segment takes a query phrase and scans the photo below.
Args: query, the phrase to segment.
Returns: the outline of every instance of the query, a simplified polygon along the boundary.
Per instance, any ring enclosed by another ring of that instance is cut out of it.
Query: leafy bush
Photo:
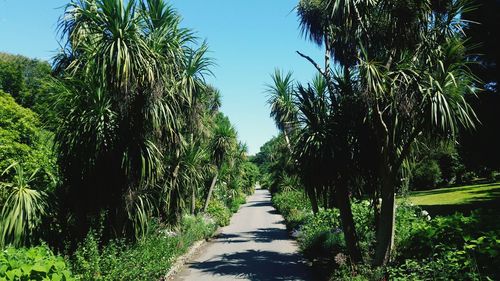
[[[37,246],[39,247],[17,249],[13,248],[8,248],[0,253],[0,280],[41,280],[67,281],[76,280],[71,273],[63,258],[55,255],[51,251],[47,246]]]
[[[441,170],[439,165],[437,161],[433,159],[429,159],[420,163],[418,163],[412,172],[411,184],[414,188],[421,189],[429,189],[437,186],[441,181]]]
[[[477,178],[477,174],[473,171],[467,171],[463,170],[458,176],[457,174],[457,182],[461,184],[469,184],[473,182],[473,180]]]
[[[34,112],[18,105],[10,95],[5,93],[0,90],[0,171],[3,171],[14,162],[19,162],[29,173],[38,168],[45,170],[51,174],[55,174],[56,160],[55,156],[52,152],[52,133],[42,130],[38,117]],[[48,178],[44,178],[36,185],[43,189],[50,185],[51,180]],[[7,181],[12,178],[12,174],[6,174],[0,178]]]
[[[311,216],[311,206],[309,200],[303,191],[298,190],[298,191],[283,192],[274,194],[272,200],[273,205],[274,205],[279,213],[284,217],[288,227],[292,229],[298,228],[299,225],[303,224],[308,217]]]
[[[299,245],[306,256],[313,258],[316,256],[320,256],[331,259],[334,259],[337,254],[343,254],[347,252],[339,211],[338,209],[320,210],[316,215],[309,217],[301,228],[300,235],[298,239]],[[369,254],[373,245],[375,238],[373,215],[370,205],[368,201],[357,202],[352,204],[352,209],[359,245],[363,253]]]
[[[299,246],[307,258],[316,261],[318,258],[327,264],[332,280],[380,280],[388,276],[393,280],[498,280],[500,277],[497,269],[500,268],[500,223],[494,211],[477,211],[467,215],[458,213],[444,217],[431,217],[427,211],[403,201],[399,201],[397,205],[395,250],[391,264],[386,268],[372,268],[368,266],[357,265],[355,269],[349,263],[338,210],[322,210],[316,215],[303,215],[296,220],[296,213],[304,214],[311,210],[303,193],[296,191],[274,194],[273,203],[282,214],[287,222],[296,225],[301,225],[298,237]],[[359,243],[366,260],[373,255],[375,237],[373,211],[368,200],[351,204]]]
[[[258,166],[248,161],[243,163],[242,168],[243,170],[242,181],[241,185],[244,192],[249,195],[253,193],[254,189],[255,186],[260,176],[260,172]]]
[[[207,212],[215,221],[219,226],[225,226],[229,224],[231,216],[231,212],[228,207],[227,207],[221,202],[216,200],[212,200],[209,204],[208,209],[207,207]]]
[[[246,203],[246,200],[245,195],[241,194],[239,194],[236,196],[230,201],[229,208],[232,213],[234,213],[238,211],[241,205]]]
[[[123,240],[116,240],[101,248],[99,246],[101,242],[99,233],[92,230],[73,256],[73,268],[78,277],[84,280],[94,280],[98,281],[105,280],[158,280],[166,273],[175,261],[175,258],[182,254],[196,241],[210,237],[217,227],[212,220],[199,216],[184,216],[180,225],[177,229],[168,229],[158,225],[141,240],[134,244],[130,244]]]
[[[391,274],[400,279],[407,275],[410,280],[420,280],[424,279],[443,280],[455,279],[464,280],[480,280],[479,274],[490,277],[494,280],[499,278],[497,270],[500,266],[500,262],[498,258],[500,251],[499,241],[500,233],[500,224],[495,220],[496,214],[485,212],[472,212],[469,216],[459,213],[448,216],[429,219],[425,211],[421,211],[414,214],[412,219],[409,212],[398,218],[397,251],[394,263],[390,269]]]
[[[26,238],[35,239],[34,232],[39,224],[47,201],[44,197],[55,190],[56,162],[52,149],[52,140],[53,134],[40,128],[40,123],[37,115],[30,110],[19,106],[10,95],[0,91],[0,205],[2,209],[0,224],[0,245],[10,244],[19,245],[30,241]]]
[[[309,218],[300,229],[300,233],[298,237],[299,245],[305,256],[311,259],[318,257],[332,257],[336,254],[344,251],[345,247],[344,237],[340,226],[339,213],[337,209],[325,209],[327,210],[322,210],[315,215]]]
[[[57,98],[60,94],[65,92],[65,88],[61,84],[56,82],[51,75],[51,65],[47,62],[28,58],[23,56],[0,53],[0,89],[9,94],[15,99],[17,103],[32,110],[39,115],[44,126],[53,131],[60,125],[61,119],[57,114],[56,107],[65,106]]]

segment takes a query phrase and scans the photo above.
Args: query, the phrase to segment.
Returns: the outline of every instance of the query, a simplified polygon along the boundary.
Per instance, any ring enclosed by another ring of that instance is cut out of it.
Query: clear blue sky
[[[298,50],[310,55],[319,61],[322,57],[320,49],[300,36],[296,14],[292,10],[299,0],[215,0],[211,1],[201,0],[175,0],[170,1],[183,17],[183,26],[194,29],[202,40],[207,39],[212,55],[218,65],[213,69],[215,76],[208,80],[222,92],[222,110],[236,126],[241,140],[247,143],[251,154],[258,152],[261,145],[278,133],[274,124],[269,117],[269,108],[266,102],[265,84],[270,82],[270,75],[276,67],[285,70],[292,70],[296,79],[303,82],[309,81],[314,75],[314,68],[306,61],[298,56],[294,51]],[[48,60],[57,52],[58,46],[56,30],[57,21],[62,12],[62,7],[70,0],[0,0],[0,51]]]

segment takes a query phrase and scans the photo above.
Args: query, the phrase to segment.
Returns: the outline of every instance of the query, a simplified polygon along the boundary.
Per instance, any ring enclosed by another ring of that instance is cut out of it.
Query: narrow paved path
[[[310,280],[307,266],[298,253],[298,249],[294,241],[289,238],[281,215],[277,213],[271,204],[269,191],[265,190],[257,190],[255,194],[249,197],[247,203],[240,208],[239,212],[234,215],[229,226],[222,229],[222,233],[215,239],[200,249],[199,254],[173,279],[179,281],[183,280],[187,281],[236,280]]]

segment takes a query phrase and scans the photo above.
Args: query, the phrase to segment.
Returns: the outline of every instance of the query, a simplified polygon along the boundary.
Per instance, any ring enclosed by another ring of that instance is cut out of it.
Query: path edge
[[[175,276],[178,273],[182,270],[184,266],[198,251],[203,246],[214,237],[215,237],[220,233],[221,229],[221,227],[219,227],[213,234],[210,238],[208,238],[196,241],[193,245],[190,246],[187,252],[182,255],[178,257],[177,257],[175,262],[170,268],[168,272],[161,278],[160,277],[160,281],[172,280]]]
[[[203,246],[222,233],[222,227],[218,227],[210,237],[196,241],[193,245],[190,246],[187,252],[176,258],[176,260],[170,268],[167,273],[162,276],[158,281],[163,281],[172,280],[184,267],[187,262],[192,259],[195,255]],[[253,195],[258,188],[255,188],[252,194],[246,196],[247,203],[249,197]],[[244,204],[241,204],[238,209],[238,211],[232,214],[231,218],[237,213],[238,213],[241,208]]]

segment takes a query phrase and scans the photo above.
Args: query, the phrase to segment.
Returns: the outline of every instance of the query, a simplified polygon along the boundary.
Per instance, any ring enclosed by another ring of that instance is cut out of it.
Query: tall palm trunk
[[[336,192],[337,204],[340,211],[340,216],[344,235],[350,257],[353,263],[362,263],[362,258],[361,251],[358,244],[358,240],[355,227],[351,206],[348,190],[346,185],[344,181],[341,181],[339,185],[336,188]]]
[[[284,136],[289,152],[292,153],[292,149],[289,137],[287,131],[286,127],[283,131]]]
[[[315,214],[319,212],[318,202],[315,190],[311,187],[310,187],[308,188],[307,189],[308,197],[309,197],[311,202],[313,213]]]
[[[218,176],[218,171],[213,178],[210,186],[208,194],[206,200],[203,210],[203,212],[206,212],[207,209],[211,198],[212,193],[216,183]]]
[[[192,191],[191,198],[192,196],[191,201],[191,214],[193,215],[195,214],[196,206],[196,189],[193,185]]]
[[[380,168],[381,188],[381,195],[382,201],[376,236],[377,242],[373,264],[377,266],[381,266],[385,265],[389,262],[392,249],[394,245],[396,207],[395,204],[395,187],[397,175],[395,171],[387,164]]]

